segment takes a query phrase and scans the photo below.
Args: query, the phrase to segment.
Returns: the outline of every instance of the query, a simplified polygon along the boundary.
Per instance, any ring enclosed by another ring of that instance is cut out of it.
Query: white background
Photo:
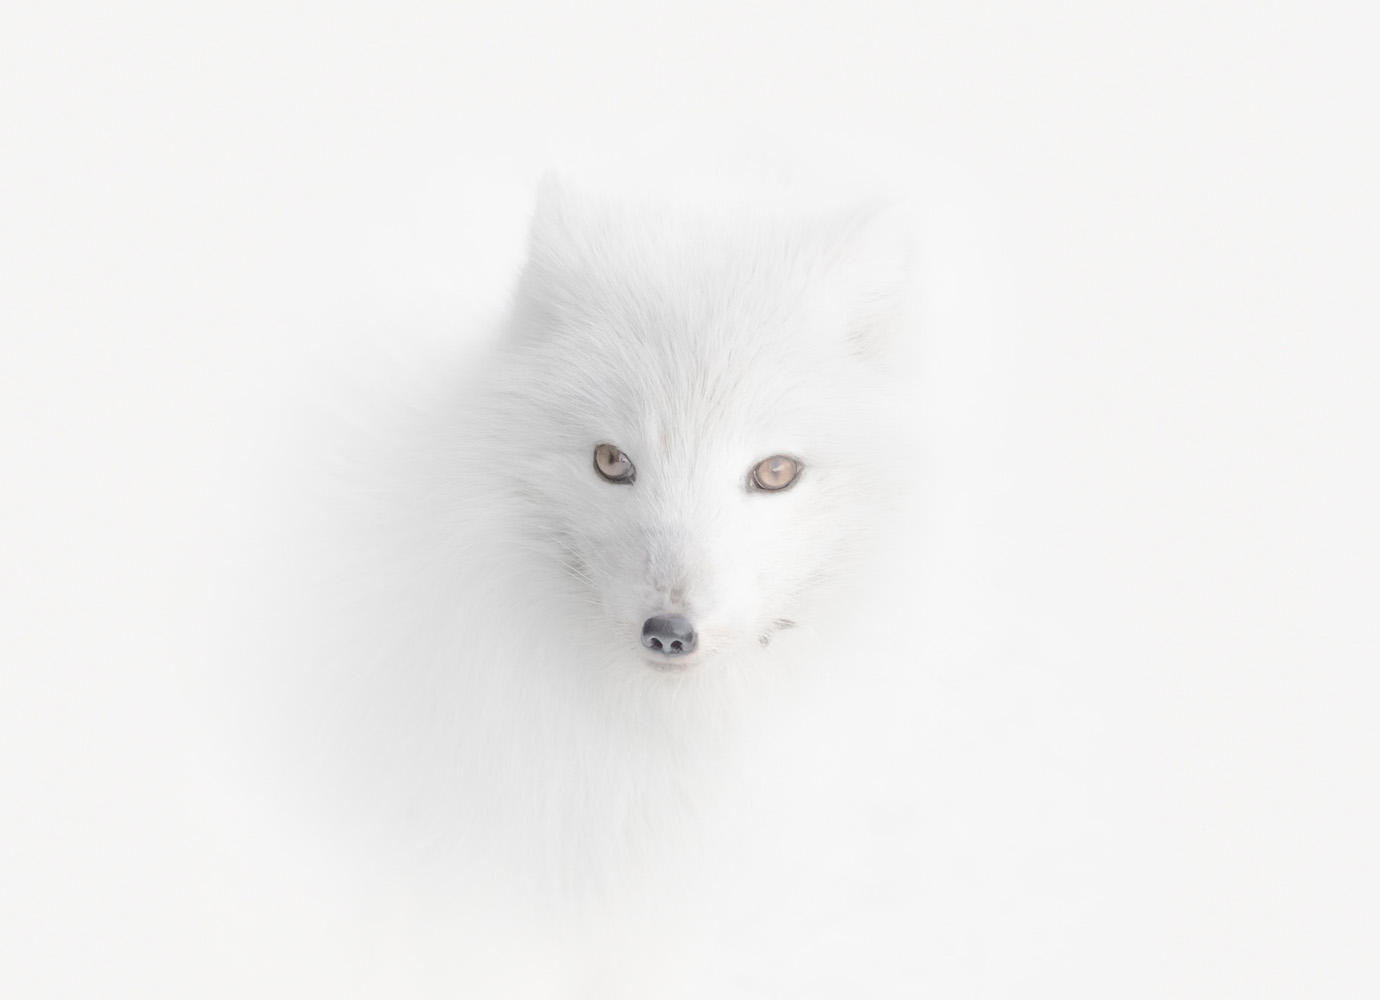
[[[941,885],[932,926],[952,935],[922,992],[934,996],[1372,996],[1380,986],[1377,491],[1380,108],[1378,16],[1364,4],[292,4],[10,4],[0,16],[0,987],[7,996],[424,994],[426,970],[335,913],[301,867],[276,866],[272,820],[243,814],[213,776],[206,691],[233,674],[246,629],[234,599],[267,564],[259,517],[294,498],[275,494],[294,417],[377,340],[403,360],[503,308],[536,178],[552,163],[677,139],[728,159],[745,146],[882,174],[921,204],[931,290],[929,413],[950,463],[936,478],[936,508],[962,513],[972,604],[953,609],[979,636],[967,665],[1010,704],[973,724],[985,751],[947,776],[953,788],[980,786],[1003,756],[1036,762],[1049,802],[973,812],[969,831],[1003,884]],[[1045,815],[1027,835],[1001,824]]]

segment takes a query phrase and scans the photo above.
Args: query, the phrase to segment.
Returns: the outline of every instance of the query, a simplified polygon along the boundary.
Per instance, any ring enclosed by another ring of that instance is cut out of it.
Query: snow
[[[875,750],[890,766],[831,775],[825,800],[783,794],[805,839],[761,844],[760,872],[778,880],[741,979],[771,995],[845,995],[882,969],[863,996],[1369,996],[1380,986],[1375,613],[1380,606],[1377,363],[1377,15],[1354,6],[999,4],[334,5],[29,5],[0,19],[0,941],[0,993],[16,996],[509,996],[452,964],[446,919],[418,900],[367,898],[323,852],[298,842],[225,760],[271,753],[267,728],[242,727],[256,699],[243,658],[274,653],[241,596],[273,585],[276,514],[304,501],[292,488],[313,413],[339,405],[338,385],[402,375],[503,313],[537,179],[554,164],[611,160],[683,143],[703,157],[862,173],[903,191],[919,208],[926,373],[915,395],[933,461],[923,512],[931,562],[892,583],[913,596],[927,667],[908,692],[916,726],[871,727],[865,683],[848,692],[857,731],[833,739]],[[770,912],[833,914],[830,925],[790,932]]]

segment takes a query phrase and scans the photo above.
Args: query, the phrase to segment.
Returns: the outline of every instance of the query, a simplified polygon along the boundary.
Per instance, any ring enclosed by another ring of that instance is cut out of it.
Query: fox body
[[[450,380],[423,400],[370,469],[365,559],[346,573],[358,588],[340,661],[363,666],[333,679],[352,707],[339,741],[357,802],[390,833],[408,830],[402,857],[455,865],[508,901],[530,890],[543,912],[658,896],[700,846],[701,820],[730,776],[745,722],[847,646],[840,624],[900,479],[889,357],[902,321],[907,259],[891,219],[871,207],[822,213],[784,206],[631,204],[579,195],[548,182],[541,194],[506,328],[458,384]]]

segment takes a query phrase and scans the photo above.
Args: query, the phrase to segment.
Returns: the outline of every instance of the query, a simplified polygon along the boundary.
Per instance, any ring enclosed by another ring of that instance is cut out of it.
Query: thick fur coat
[[[336,647],[308,697],[324,692],[327,762],[317,766],[317,787],[336,787],[350,822],[392,874],[514,913],[540,914],[537,922],[611,928],[654,919],[687,925],[700,861],[718,848],[709,832],[740,772],[745,740],[822,670],[844,669],[867,561],[905,483],[891,354],[905,327],[906,253],[895,219],[872,206],[822,212],[793,205],[627,203],[574,194],[553,181],[542,190],[507,326],[461,376],[441,376],[345,480],[355,508],[332,586],[347,594]],[[685,616],[699,634],[695,653],[669,665],[639,642],[643,620],[666,611]],[[753,466],[778,454],[799,462],[799,480],[778,493],[753,488]],[[598,475],[591,458],[600,443],[615,444],[636,467],[635,482],[613,484]]]

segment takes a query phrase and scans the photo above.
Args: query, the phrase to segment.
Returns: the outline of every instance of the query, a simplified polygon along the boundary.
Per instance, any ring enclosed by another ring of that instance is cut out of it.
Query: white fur
[[[906,256],[893,219],[872,207],[822,212],[790,205],[621,203],[573,194],[553,181],[542,189],[510,320],[483,357],[454,378],[445,373],[346,480],[359,509],[342,536],[353,553],[332,575],[349,592],[340,647],[302,693],[328,725],[329,760],[312,773],[314,789],[331,783],[395,875],[422,876],[438,896],[496,899],[563,924],[597,921],[618,938],[628,968],[626,928],[655,912],[659,927],[679,926],[682,889],[705,845],[705,822],[740,763],[741,734],[777,709],[823,660],[844,655],[849,603],[885,515],[903,488],[905,465],[892,410],[891,350],[904,325]],[[701,645],[682,670],[655,669],[638,640],[643,619],[667,610],[693,620]],[[748,488],[749,469],[775,453],[796,456],[805,469],[793,488],[773,495]],[[634,485],[611,485],[594,474],[592,452],[603,441],[623,449],[638,468]],[[685,932],[656,934],[661,945],[687,940]]]

